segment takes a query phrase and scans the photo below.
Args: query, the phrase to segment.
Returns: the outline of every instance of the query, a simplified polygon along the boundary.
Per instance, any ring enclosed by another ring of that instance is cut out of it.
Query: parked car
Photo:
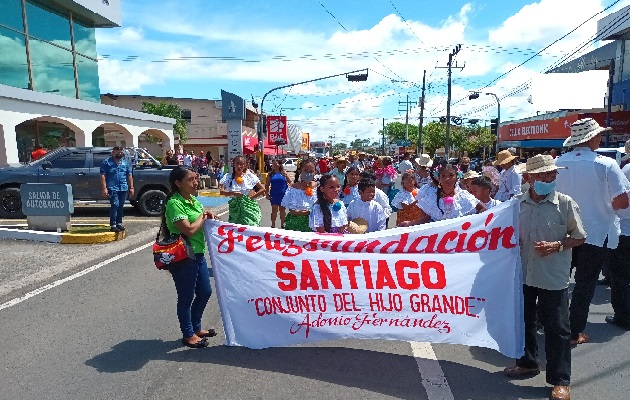
[[[617,148],[600,148],[596,150],[595,151],[600,155],[612,158],[616,160],[618,164],[621,164],[621,158],[625,156],[625,147],[621,147]]]
[[[89,148],[63,147],[54,150],[37,160],[25,165],[0,168],[0,218],[23,218],[20,191],[20,185],[26,183],[45,183],[72,184],[73,200],[103,200],[100,178],[100,167],[103,161],[111,155],[112,148],[101,147]],[[133,172],[135,194],[130,199],[130,203],[146,216],[161,216],[169,186],[168,177],[171,170],[163,169],[158,161],[152,158],[140,164],[134,161],[146,157],[145,153],[138,156],[137,149],[130,148],[125,151],[127,161],[134,165]]]
[[[297,158],[289,157],[291,158],[286,158],[283,163],[283,167],[285,172],[295,172],[297,169],[297,164],[298,158]]]

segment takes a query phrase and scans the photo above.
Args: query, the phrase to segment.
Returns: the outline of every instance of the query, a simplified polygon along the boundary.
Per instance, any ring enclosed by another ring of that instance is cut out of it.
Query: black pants
[[[624,323],[630,324],[630,236],[620,236],[619,244],[617,248],[610,251],[610,274],[611,302],[614,312],[615,318]]]
[[[570,317],[571,339],[577,339],[579,334],[585,330],[587,322],[590,304],[592,300],[602,267],[602,263],[604,259],[606,251],[606,242],[602,248],[594,245],[586,244],[573,248],[573,260],[575,267],[575,284],[571,299],[570,310]]]
[[[538,361],[537,326],[536,327],[537,310],[544,328],[545,336],[545,348],[547,364],[546,369],[546,382],[552,385],[569,386],[571,374],[571,349],[569,339],[570,335],[569,322],[569,306],[568,289],[554,290],[547,290],[525,285],[523,286],[524,300],[525,341],[525,354],[517,362],[518,366],[526,368],[535,368],[539,366]]]

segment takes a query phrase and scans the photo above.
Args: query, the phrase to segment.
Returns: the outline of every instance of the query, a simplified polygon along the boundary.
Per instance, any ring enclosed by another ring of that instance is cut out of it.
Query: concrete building
[[[182,116],[188,123],[188,138],[182,146],[184,150],[193,151],[197,154],[201,151],[206,152],[210,151],[214,159],[218,159],[220,155],[227,155],[227,123],[222,120],[222,100],[215,100],[128,95],[108,94],[101,95],[101,102],[104,104],[137,111],[141,110],[143,101],[157,104],[161,102],[174,103],[180,106],[182,110]],[[253,154],[258,141],[256,131],[259,112],[248,103],[246,107],[246,118],[243,122],[243,146],[245,154]],[[156,151],[156,144],[141,138],[140,146],[145,147],[151,152]],[[113,140],[115,132],[109,132],[105,138],[106,142]]]
[[[96,48],[95,29],[121,26],[120,0],[97,1],[87,0],[3,0],[0,12],[0,165],[29,161],[30,152],[38,144],[51,148],[67,145],[74,146],[104,145],[105,135],[109,132],[118,132],[126,146],[138,145],[142,135],[150,135],[158,138],[164,149],[172,148],[174,141],[172,130],[174,119],[161,117],[100,104],[100,92]]]

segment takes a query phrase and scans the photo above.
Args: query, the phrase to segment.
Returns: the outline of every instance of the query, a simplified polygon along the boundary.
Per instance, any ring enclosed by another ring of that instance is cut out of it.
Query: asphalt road
[[[492,350],[454,345],[413,345],[407,342],[367,340],[325,342],[314,345],[255,350],[225,346],[216,297],[212,297],[204,317],[206,324],[218,328],[220,335],[211,339],[211,348],[200,350],[182,348],[175,310],[175,290],[169,274],[155,269],[149,249],[141,247],[150,243],[157,229],[158,220],[126,219],[130,235],[122,242],[88,246],[52,245],[0,240],[0,399],[292,399],[296,398],[367,399],[546,399],[550,390],[542,375],[521,381],[511,381],[502,376],[502,368],[514,362]],[[609,289],[599,285],[591,310],[587,329],[592,341],[573,349],[573,399],[630,399],[628,351],[630,334],[604,323],[604,317],[611,313]],[[8,302],[45,285],[51,288],[14,305]],[[263,226],[269,226],[270,206],[262,199]],[[446,379],[436,378],[437,364],[429,358],[434,354]],[[85,217],[103,219],[95,212]],[[73,273],[91,271],[73,279]]]

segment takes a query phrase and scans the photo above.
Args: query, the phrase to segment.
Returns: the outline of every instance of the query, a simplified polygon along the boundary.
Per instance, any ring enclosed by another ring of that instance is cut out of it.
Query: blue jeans
[[[124,204],[126,200],[127,196],[127,191],[121,191],[109,190],[110,210],[110,226],[122,225],[123,211]]]
[[[195,332],[201,330],[201,321],[203,313],[212,293],[209,276],[209,271],[204,254],[195,254],[196,260],[191,260],[183,267],[170,271],[177,291],[177,313],[181,331],[185,339],[193,336]]]

